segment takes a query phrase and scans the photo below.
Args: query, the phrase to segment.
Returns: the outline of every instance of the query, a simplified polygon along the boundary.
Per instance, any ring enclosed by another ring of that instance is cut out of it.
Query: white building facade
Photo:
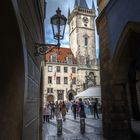
[[[44,103],[45,105],[47,101],[57,101],[65,100],[63,101],[69,100],[73,100],[75,95],[76,95],[76,86],[77,70],[77,66],[76,61],[75,61],[70,49],[66,48],[61,48],[59,49],[60,53],[61,54],[57,55],[57,49],[56,47],[52,53],[52,51],[47,53],[46,56],[45,64],[44,69]]]

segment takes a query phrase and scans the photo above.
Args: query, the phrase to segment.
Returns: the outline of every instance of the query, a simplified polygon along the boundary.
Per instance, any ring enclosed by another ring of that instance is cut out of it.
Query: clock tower
[[[88,7],[86,0],[75,0],[74,8],[71,13],[69,12],[68,22],[69,24],[69,31],[70,47],[73,53],[77,60],[78,66],[78,71],[77,84],[81,86],[80,91],[82,91],[82,89],[86,89],[84,87],[86,83],[86,82],[85,78],[87,73],[89,74],[91,71],[95,74],[98,70],[98,66],[96,64],[96,54],[95,35],[95,27],[94,23],[95,15],[95,9],[93,1],[92,2],[92,7],[90,10]],[[100,76],[96,76],[96,83],[99,83],[99,81],[97,78]],[[98,73],[97,75],[99,75]]]

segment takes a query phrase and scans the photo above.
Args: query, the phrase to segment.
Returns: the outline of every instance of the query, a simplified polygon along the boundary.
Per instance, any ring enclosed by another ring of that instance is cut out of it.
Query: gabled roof
[[[51,56],[56,55],[57,57],[57,61],[60,63],[65,63],[67,58],[67,57],[71,57],[72,59],[73,64],[76,64],[76,59],[75,59],[73,54],[70,48],[60,48],[58,53],[58,48],[57,47],[53,47],[51,46],[49,47],[53,49],[50,49],[50,51],[46,53],[45,57],[45,61],[51,62]]]

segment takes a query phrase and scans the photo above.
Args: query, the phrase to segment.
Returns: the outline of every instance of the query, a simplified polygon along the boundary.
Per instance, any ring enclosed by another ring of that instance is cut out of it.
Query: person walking
[[[95,100],[93,107],[94,118],[96,119],[96,116],[98,120],[99,119],[98,110],[97,105],[98,107],[98,99],[96,97]]]
[[[46,107],[46,122],[48,122],[49,124],[50,120],[51,110],[50,104],[47,104]]]
[[[64,122],[66,119],[66,113],[67,111],[65,102],[63,101],[61,105],[61,108],[62,118]]]
[[[55,103],[53,101],[50,103],[51,107],[51,119],[54,119],[55,111]]]
[[[76,106],[77,104],[76,111],[76,117],[79,117],[79,103],[80,102],[76,101]]]
[[[66,101],[66,107],[68,113],[69,110],[69,101]]]
[[[77,106],[77,105],[74,99],[72,106],[72,110],[74,115],[74,119],[76,120]]]
[[[46,121],[46,106],[44,106],[43,109],[43,123],[47,122]]]
[[[79,98],[79,108],[80,118],[86,118],[85,109],[84,108],[84,104],[81,98]]]

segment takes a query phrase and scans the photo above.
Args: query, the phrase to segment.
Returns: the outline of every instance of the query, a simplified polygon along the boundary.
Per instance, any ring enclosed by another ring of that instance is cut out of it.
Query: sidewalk
[[[50,120],[50,123],[45,123],[43,127],[43,134],[44,140],[104,140],[102,136],[102,120],[100,119],[95,119],[94,120],[93,115],[87,115],[87,118],[85,119],[86,125],[85,133],[83,136],[80,132],[80,120],[78,117],[77,120],[74,120],[73,115],[70,109],[66,117],[66,121],[64,122],[63,123],[63,133],[61,137],[58,137],[57,134],[57,128],[56,119],[54,119]],[[101,114],[100,117],[101,119]]]

